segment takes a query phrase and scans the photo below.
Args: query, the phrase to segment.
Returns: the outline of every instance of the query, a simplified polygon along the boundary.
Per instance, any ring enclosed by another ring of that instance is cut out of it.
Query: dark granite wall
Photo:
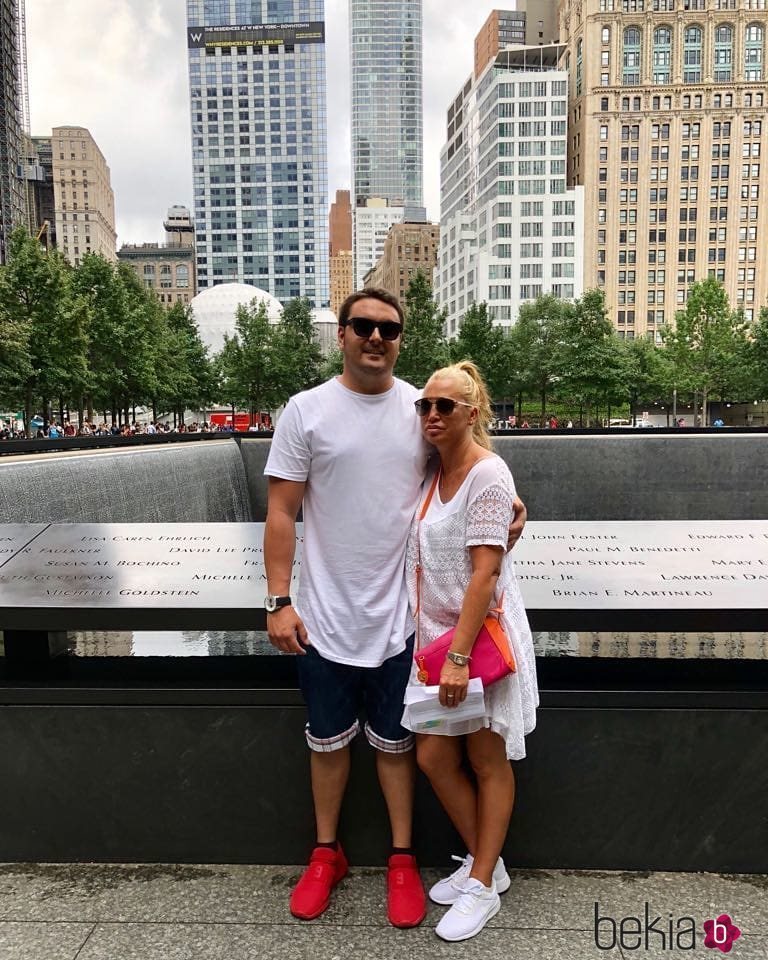
[[[133,447],[48,455],[39,454],[0,460],[0,522],[238,522],[251,520],[246,475],[237,445],[231,438],[218,441],[163,446]]]
[[[302,735],[305,713],[282,677],[231,691],[212,674],[208,685],[189,689],[173,675],[168,683],[93,682],[92,687],[30,680],[0,683],[0,860],[92,860],[302,863],[313,838],[307,754]],[[520,793],[506,852],[513,866],[766,872],[768,868],[767,768],[768,713],[760,696],[722,679],[722,689],[680,690],[663,674],[655,707],[642,683],[603,691],[585,671],[569,679],[567,662],[550,690],[543,689],[537,729],[528,740],[528,759],[516,765]],[[509,463],[532,519],[744,519],[768,517],[768,434],[501,436],[495,446]],[[186,445],[0,460],[0,521],[263,521],[267,486],[262,475],[270,440],[245,438]],[[341,833],[355,864],[380,863],[386,851],[385,818],[369,748],[358,741]],[[417,798],[416,837],[422,862],[438,864],[457,846],[447,820],[421,778]]]
[[[768,434],[690,433],[655,434],[651,431],[638,431],[630,435],[528,434],[494,438],[494,448],[510,465],[518,491],[526,503],[530,520],[606,520],[768,519]],[[264,520],[267,486],[262,474],[271,440],[248,438],[241,442],[254,520]]]
[[[0,741],[4,788],[0,793],[0,859],[7,861],[70,861],[303,863],[313,843],[313,829],[308,752],[303,741],[304,710],[274,692],[271,705],[208,706],[76,705],[3,706]],[[527,741],[529,757],[515,765],[519,793],[506,848],[507,864],[519,868],[670,870],[765,873],[768,869],[767,825],[764,799],[768,785],[764,753],[767,711],[688,709],[598,709],[541,709],[537,728]],[[374,768],[373,750],[358,736],[340,834],[354,865],[383,863],[387,853],[387,819]],[[463,849],[423,777],[419,777],[414,838],[422,865],[444,866],[451,851]]]
[[[665,434],[641,431],[632,434],[569,434],[501,436],[494,439],[495,450],[509,463],[519,492],[527,504],[530,520],[760,519],[768,517],[768,433]],[[243,437],[238,445],[233,439],[158,447],[142,447],[0,459],[0,522],[99,521],[103,522],[220,521],[265,520],[267,484],[263,474],[271,439]]]

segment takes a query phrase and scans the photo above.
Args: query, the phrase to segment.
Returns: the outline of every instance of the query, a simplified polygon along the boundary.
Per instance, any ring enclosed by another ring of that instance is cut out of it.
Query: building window
[[[623,36],[623,66],[622,81],[623,85],[638,85],[640,81],[641,43],[641,32],[639,28],[633,26],[625,29]]]
[[[691,26],[685,29],[684,38],[684,61],[683,82],[688,83],[700,83],[702,79],[702,29],[698,26]]]
[[[757,24],[751,24],[746,28],[745,61],[745,67],[744,76],[746,81],[762,81],[763,46],[764,36],[763,26]]]
[[[176,267],[176,286],[179,288],[187,288],[189,285],[189,267],[185,264],[181,264]]]
[[[714,61],[713,75],[715,82],[723,82],[732,80],[733,42],[733,27],[727,24],[716,26],[715,32]]]
[[[653,84],[669,84],[671,77],[672,31],[669,26],[661,26],[654,31],[653,40]]]
[[[576,64],[576,96],[580,96],[582,93],[583,77],[583,42],[580,38],[577,43]]]

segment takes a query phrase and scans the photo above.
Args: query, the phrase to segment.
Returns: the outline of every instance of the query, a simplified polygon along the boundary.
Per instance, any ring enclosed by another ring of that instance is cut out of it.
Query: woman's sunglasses
[[[471,408],[473,405],[462,401],[458,401],[451,398],[443,397],[439,397],[434,399],[424,398],[415,401],[415,405],[417,413],[420,417],[427,417],[431,412],[433,404],[439,414],[443,416],[450,416],[454,411],[457,405],[463,405]]]
[[[349,320],[346,325],[351,326],[355,334],[359,337],[365,339],[369,339],[377,327],[382,339],[388,341],[395,341],[402,333],[402,325],[393,321],[378,321],[361,317],[356,317]]]

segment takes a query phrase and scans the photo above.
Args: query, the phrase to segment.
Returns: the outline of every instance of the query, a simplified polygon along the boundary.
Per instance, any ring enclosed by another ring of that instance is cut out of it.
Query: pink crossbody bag
[[[516,670],[516,666],[510,643],[500,621],[500,616],[503,612],[503,592],[498,607],[491,608],[476,637],[471,653],[469,668],[469,678],[479,677],[486,687]],[[414,654],[418,680],[427,685],[438,685],[443,664],[453,641],[455,628],[450,629],[422,649],[420,639],[421,574],[420,537],[420,525],[428,509],[442,472],[438,468],[422,507],[417,523],[416,608],[416,650]]]

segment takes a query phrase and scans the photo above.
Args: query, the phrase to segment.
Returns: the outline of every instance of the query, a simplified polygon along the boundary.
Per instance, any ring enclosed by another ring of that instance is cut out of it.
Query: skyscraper
[[[5,263],[7,238],[13,227],[26,223],[26,196],[22,168],[25,150],[22,134],[22,92],[20,53],[25,40],[20,34],[19,10],[17,0],[0,0],[0,263]]]
[[[306,297],[316,308],[328,305],[327,149],[324,0],[187,0],[188,42],[198,289],[230,281],[254,284],[284,302],[294,297]]]
[[[673,323],[676,311],[684,308],[691,283],[712,276],[723,283],[733,306],[742,309],[750,321],[768,298],[768,261],[761,253],[768,239],[768,169],[762,149],[766,143],[768,94],[765,41],[768,22],[765,0],[585,0],[574,5],[566,0],[560,4],[561,40],[568,46],[564,63],[569,73],[569,182],[584,185],[586,218],[584,254],[585,286],[603,288],[610,314],[621,337],[658,337],[661,325]]]
[[[116,260],[115,206],[109,167],[101,151],[88,130],[82,127],[54,127],[51,137],[55,217],[55,234],[58,247],[71,263],[77,266],[85,253],[98,253],[110,260]]]
[[[349,294],[353,293],[352,216],[349,190],[337,190],[335,202],[331,204],[329,219],[330,288],[330,309],[337,314],[341,305]]]
[[[566,188],[567,104],[567,75],[558,65],[563,49],[559,44],[502,49],[463,85],[446,112],[447,141],[441,153],[441,227],[438,265],[434,285],[436,301],[446,312],[447,335],[456,336],[469,306],[487,301],[489,316],[497,323],[508,327],[516,321],[521,304],[548,293],[569,300],[582,294],[583,188]]]
[[[395,207],[423,206],[422,17],[422,0],[350,0],[350,39],[351,49],[353,194],[355,207],[364,206],[368,198],[382,198]]]

